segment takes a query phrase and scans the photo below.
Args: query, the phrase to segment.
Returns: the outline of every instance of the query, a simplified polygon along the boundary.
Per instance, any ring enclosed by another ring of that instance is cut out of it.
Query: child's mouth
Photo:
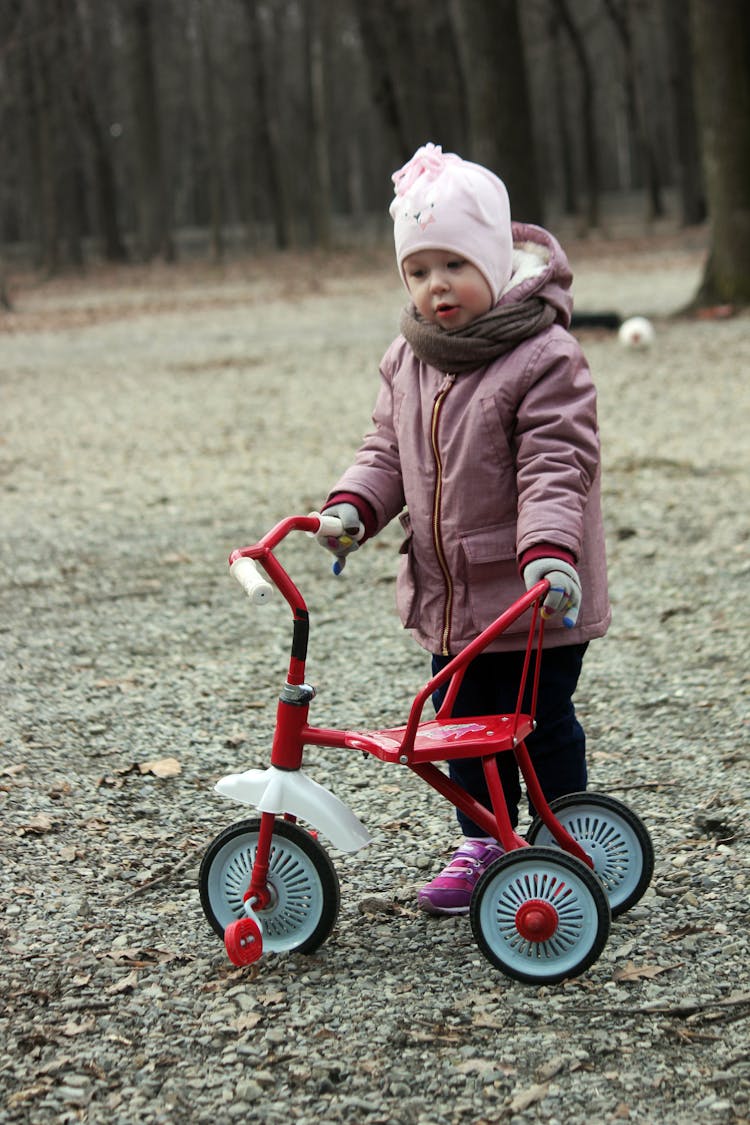
[[[436,307],[436,315],[440,318],[447,318],[457,311],[457,306],[446,304],[441,304]]]

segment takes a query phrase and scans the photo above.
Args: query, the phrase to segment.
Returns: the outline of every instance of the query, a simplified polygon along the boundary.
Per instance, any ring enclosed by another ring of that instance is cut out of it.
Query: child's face
[[[489,311],[493,304],[491,290],[482,273],[473,265],[453,252],[438,250],[423,250],[410,255],[404,260],[403,266],[406,283],[417,310],[424,319],[444,329],[464,327],[478,317]]]

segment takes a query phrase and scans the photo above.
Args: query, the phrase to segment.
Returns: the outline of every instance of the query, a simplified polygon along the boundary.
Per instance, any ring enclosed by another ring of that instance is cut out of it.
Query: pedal
[[[224,942],[228,957],[233,964],[239,967],[250,965],[261,958],[263,950],[262,935],[260,927],[254,918],[244,917],[234,921],[227,926],[224,933]]]

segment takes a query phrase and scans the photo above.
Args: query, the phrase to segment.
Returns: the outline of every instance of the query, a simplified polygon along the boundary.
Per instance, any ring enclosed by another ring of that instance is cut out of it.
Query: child
[[[431,654],[434,674],[542,576],[552,583],[542,611],[551,618],[545,634],[536,729],[526,743],[547,800],[586,788],[585,739],[572,702],[588,640],[606,633],[610,618],[599,486],[599,451],[595,390],[578,342],[567,332],[572,308],[570,268],[557,240],[540,227],[511,223],[507,190],[491,171],[428,143],[394,177],[395,197],[391,206],[398,268],[413,303],[401,314],[401,334],[384,355],[373,428],[327,500],[324,510],[341,518],[347,535],[320,541],[342,559],[400,514],[405,534],[397,583],[397,603],[403,624]],[[469,665],[454,711],[456,717],[514,711],[527,625],[521,621]],[[457,814],[464,839],[445,869],[419,892],[419,905],[432,914],[467,913],[473,889],[484,869],[503,851],[462,813]],[[476,800],[490,804],[479,758],[450,762],[450,773]],[[513,755],[498,758],[503,787],[514,827],[522,794]]]

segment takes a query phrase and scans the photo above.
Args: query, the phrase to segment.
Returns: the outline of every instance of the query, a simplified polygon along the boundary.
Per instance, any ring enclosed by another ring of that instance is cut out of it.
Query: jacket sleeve
[[[520,385],[521,395],[516,407],[516,423],[514,435],[518,494],[517,552],[519,557],[535,545],[554,543],[579,559],[582,547],[585,509],[589,493],[599,470],[600,451],[596,409],[596,393],[586,361],[575,338],[562,329],[552,328],[540,341],[528,364]]]
[[[335,484],[330,494],[351,493],[363,498],[370,506],[375,516],[374,534],[381,529],[403,509],[405,503],[397,434],[394,417],[393,381],[396,371],[395,345],[392,345],[384,358],[380,370],[381,382],[372,417],[373,429],[365,436],[352,464]]]

